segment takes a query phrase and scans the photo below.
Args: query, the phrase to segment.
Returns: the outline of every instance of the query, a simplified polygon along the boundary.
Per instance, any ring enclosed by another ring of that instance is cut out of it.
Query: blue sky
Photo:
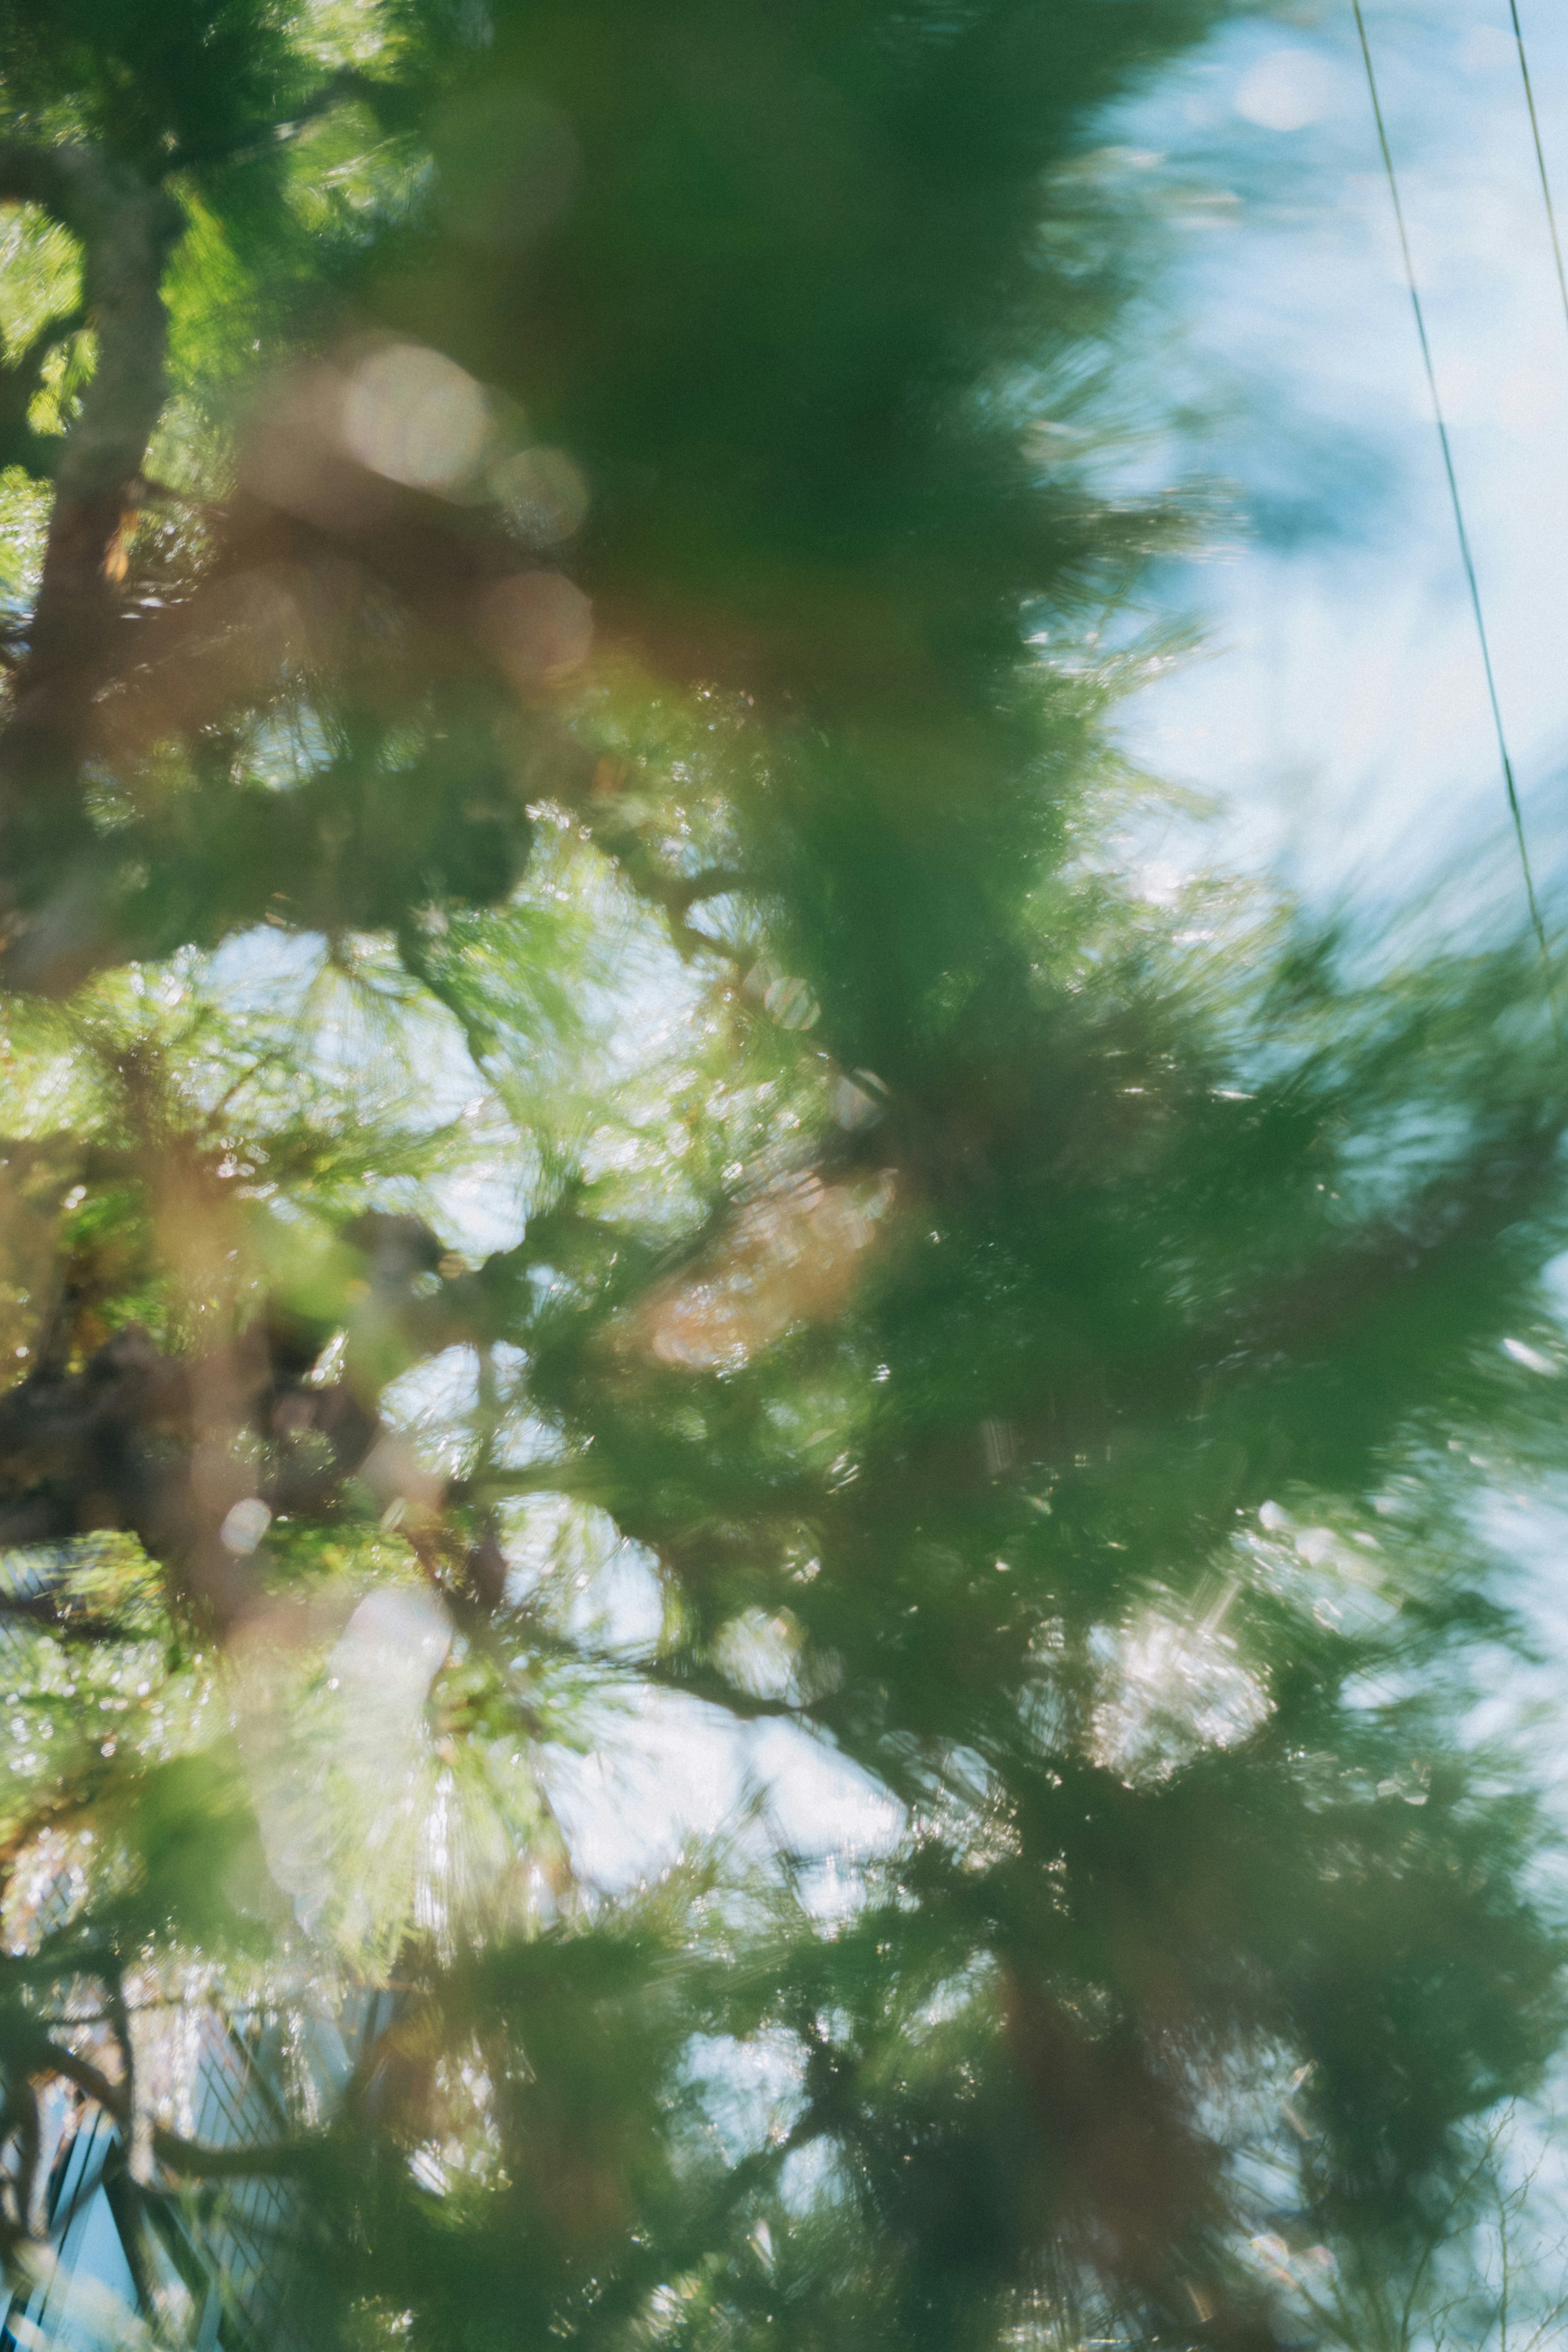
[[[1207,854],[1279,871],[1313,894],[1414,893],[1440,868],[1489,873],[1510,915],[1508,819],[1479,661],[1349,1],[1237,26],[1130,110],[1115,133],[1158,157],[1166,184],[1190,177],[1202,192],[1183,208],[1163,294],[1172,357],[1211,413],[1198,461],[1234,488],[1236,525],[1216,554],[1162,580],[1161,596],[1196,613],[1207,650],[1136,699],[1125,721],[1128,744],[1156,772],[1219,797],[1225,814]],[[1538,865],[1563,868],[1568,837],[1558,813],[1567,744],[1561,685],[1568,608],[1568,327],[1556,278],[1506,0],[1367,0],[1367,20],[1494,650],[1500,695]],[[1545,149],[1561,215],[1568,208],[1568,10],[1521,0]]]

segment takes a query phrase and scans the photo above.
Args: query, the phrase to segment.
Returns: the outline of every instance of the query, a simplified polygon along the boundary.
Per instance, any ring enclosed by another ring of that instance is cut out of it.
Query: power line
[[[1516,0],[1510,0],[1510,13],[1554,260],[1565,319],[1568,322],[1568,283],[1543,150],[1526,50]]]
[[[1459,489],[1405,226],[1395,168],[1384,122],[1361,0],[1352,0],[1382,157],[1390,190],[1404,266],[1439,441],[1466,581],[1476,627],[1508,802],[1519,853],[1531,918],[1542,956],[1553,1028],[1559,1029],[1551,955],[1533,881],[1522,818],[1496,683],[1478,580],[1464,518]]]

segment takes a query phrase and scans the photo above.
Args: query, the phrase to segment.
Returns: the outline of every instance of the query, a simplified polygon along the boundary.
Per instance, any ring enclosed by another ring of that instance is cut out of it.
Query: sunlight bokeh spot
[[[592,605],[586,594],[562,573],[542,570],[517,573],[497,584],[485,597],[482,611],[485,632],[501,667],[518,686],[525,689],[551,684],[582,667],[593,647],[594,631]]]
[[[523,539],[542,547],[556,545],[571,538],[581,529],[589,510],[590,492],[580,469],[565,451],[545,447],[531,447],[515,453],[490,468],[489,484],[510,524]]]
[[[462,482],[480,461],[490,429],[490,411],[484,391],[467,372],[437,352],[408,343],[395,343],[371,354],[355,370],[343,398],[342,427],[345,446],[365,468],[410,488],[440,491]]]

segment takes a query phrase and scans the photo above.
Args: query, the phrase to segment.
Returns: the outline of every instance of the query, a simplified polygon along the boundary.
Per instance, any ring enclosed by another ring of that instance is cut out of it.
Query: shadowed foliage
[[[1143,563],[1196,535],[1195,501],[1126,491],[1128,305],[1160,265],[1158,206],[1116,146],[1114,110],[1217,27],[1208,0],[964,0],[269,7],[70,0],[0,12],[4,530],[0,1517],[11,1772],[0,1795],[0,2239],[16,2283],[37,2277],[73,2134],[110,2118],[113,2209],[146,2315],[181,2340],[268,2179],[277,2309],[228,2271],[222,2342],[712,2347],[1354,2342],[1368,2281],[1408,2344],[1471,2225],[1499,2105],[1537,2087],[1562,2032],[1562,1927],[1526,1772],[1461,1736],[1469,1702],[1519,1639],[1488,1511],[1559,1472],[1564,1078],[1525,944],[1349,951],[1270,894],[1207,877],[1150,895],[1142,845],[1161,797],[1116,751],[1115,705],[1164,656],[1131,602]],[[240,2017],[274,2072],[256,2143],[195,2129],[191,2033]],[[357,2055],[319,2056],[366,1989],[387,1996]],[[692,1834],[704,1771],[733,1788]]]

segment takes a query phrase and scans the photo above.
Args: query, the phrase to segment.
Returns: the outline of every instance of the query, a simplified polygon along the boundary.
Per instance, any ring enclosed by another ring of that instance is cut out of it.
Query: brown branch
[[[188,2177],[205,2179],[269,2178],[306,2173],[318,2167],[330,2151],[331,2144],[326,2137],[293,2139],[251,2146],[218,2147],[194,2141],[158,2126],[152,2135],[153,2153],[161,2166]]]
[[[71,1612],[47,1592],[26,1593],[0,1593],[0,1618],[21,1618],[29,1621],[37,1629],[62,1640],[74,1640],[95,1643],[121,1643],[143,1638],[113,1621]]]
[[[72,829],[91,704],[108,667],[116,616],[116,588],[124,570],[123,538],[148,444],[163,404],[166,315],[160,289],[164,262],[184,219],[172,197],[89,147],[0,140],[0,202],[35,203],[79,240],[82,250],[83,310],[97,337],[97,364],[61,448],[37,601],[8,726],[0,740],[0,841],[5,851],[5,893],[14,915],[17,841]],[[27,979],[40,978],[53,952],[38,937],[20,957]]]
[[[151,2135],[153,2155],[163,2168],[199,2179],[265,2177],[309,2170],[326,2152],[329,2144],[325,2137],[242,2147],[221,2147],[186,2138],[157,2126]],[[51,2073],[71,2082],[124,2129],[129,2125],[132,2102],[128,2084],[113,2083],[100,2069],[57,2043],[45,2040],[25,2057],[32,2079]]]
[[[18,2221],[22,2232],[30,2239],[40,2235],[39,2224],[43,2184],[40,2179],[42,2150],[41,2119],[36,2084],[29,2078],[16,2084],[15,2095],[21,2111],[17,2139],[16,2196]]]
[[[27,2063],[35,2074],[51,2073],[69,2081],[117,2121],[122,2123],[127,2119],[130,2103],[127,2088],[123,2084],[115,2084],[92,2063],[50,2041],[43,2040],[36,2054],[27,2053]]]

